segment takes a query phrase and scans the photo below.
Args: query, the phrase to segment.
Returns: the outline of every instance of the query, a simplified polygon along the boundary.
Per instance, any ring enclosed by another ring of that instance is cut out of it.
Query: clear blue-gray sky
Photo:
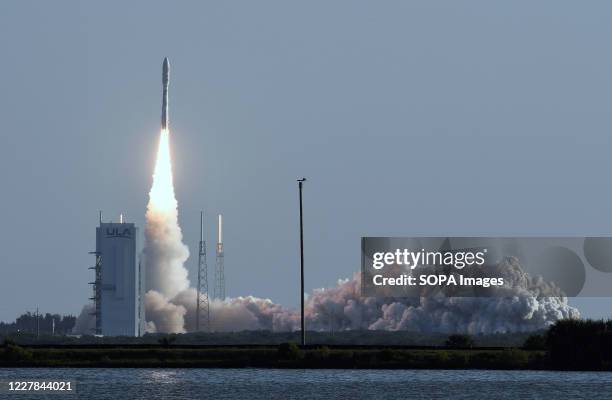
[[[177,195],[186,243],[195,251],[198,238],[198,214],[203,207],[211,224],[217,211],[225,214],[226,277],[229,296],[256,294],[294,308],[298,303],[297,177],[305,176],[307,290],[330,285],[359,269],[359,238],[363,235],[575,235],[612,233],[611,137],[612,129],[612,3],[605,1],[276,1],[141,1],[137,2],[7,1],[0,2],[0,178],[2,185],[0,208],[0,320],[8,320],[39,305],[43,312],[77,313],[90,295],[91,266],[97,211],[103,209],[107,220],[123,213],[142,228],[159,126],[162,58],[171,57],[170,119]],[[587,316],[611,316],[609,300],[582,300],[579,304]],[[209,242],[214,240],[214,225],[206,229]],[[189,262],[191,278],[196,278],[193,256]]]

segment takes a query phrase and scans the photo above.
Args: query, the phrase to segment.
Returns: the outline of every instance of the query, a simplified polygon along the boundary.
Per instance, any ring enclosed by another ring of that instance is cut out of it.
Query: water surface
[[[70,396],[47,396],[53,398],[94,399],[207,399],[298,399],[361,398],[392,399],[400,398],[421,399],[560,399],[565,398],[612,399],[612,373],[600,372],[501,371],[467,370],[289,370],[267,369],[102,369],[42,368],[38,369],[0,369],[0,380],[14,379],[31,380],[39,379],[72,380],[77,382],[77,394]],[[6,398],[39,399],[44,395],[19,393]]]

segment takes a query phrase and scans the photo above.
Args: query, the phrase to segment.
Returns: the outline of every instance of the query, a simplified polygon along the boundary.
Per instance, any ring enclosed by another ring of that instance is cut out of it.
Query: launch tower
[[[206,250],[206,244],[204,238],[204,232],[203,211],[200,214],[200,239],[199,246],[198,269],[198,285],[196,311],[196,331],[202,330],[206,331],[210,330],[210,310],[208,286]]]
[[[223,215],[219,214],[218,219],[218,240],[216,250],[215,280],[214,298],[224,300],[226,296],[225,293],[224,261],[224,255],[222,229],[222,216]]]
[[[122,217],[118,223],[103,223],[100,218],[100,223],[96,230],[96,251],[92,253],[97,257],[94,268],[96,274],[95,281],[91,283],[94,287],[94,299],[96,323],[95,333],[107,336],[138,336],[142,333],[141,318],[144,313],[142,307],[143,296],[141,283],[142,275],[136,260],[136,245],[137,229],[133,223],[124,223]]]

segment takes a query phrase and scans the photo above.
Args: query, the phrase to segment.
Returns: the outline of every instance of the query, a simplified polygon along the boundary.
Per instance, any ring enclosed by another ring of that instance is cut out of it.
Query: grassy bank
[[[5,367],[181,367],[218,368],[241,367],[281,368],[336,368],[425,369],[539,369],[546,368],[546,354],[542,351],[530,351],[518,349],[412,349],[386,348],[337,348],[324,346],[301,349],[292,344],[284,344],[279,346],[198,348],[189,348],[154,346],[147,348],[64,348],[24,347],[12,345],[0,349],[0,366]]]
[[[247,344],[205,344],[220,334],[165,335],[134,338],[132,342],[110,342],[122,338],[61,338],[50,343],[20,335],[5,339],[0,349],[0,367],[209,367],[315,368],[456,369],[540,369],[563,370],[599,370],[612,371],[612,321],[572,320],[559,320],[545,332],[532,333],[519,345],[506,345],[508,339],[516,340],[516,334],[506,334],[490,337],[504,343],[501,347],[483,347],[483,336],[474,337],[463,334],[452,334],[443,341],[434,334],[430,336],[413,333],[371,333],[376,340],[389,339],[384,345],[373,345],[366,340],[357,344],[312,344],[302,348],[293,343],[273,344],[253,344],[257,339]],[[261,332],[243,332],[226,336],[224,340],[241,342],[266,336]],[[352,341],[363,337],[365,332],[347,332],[344,338]],[[275,340],[295,333],[269,334]],[[77,343],[66,343],[61,340],[75,340]],[[435,336],[435,344],[430,343]],[[157,344],[149,343],[155,339]]]

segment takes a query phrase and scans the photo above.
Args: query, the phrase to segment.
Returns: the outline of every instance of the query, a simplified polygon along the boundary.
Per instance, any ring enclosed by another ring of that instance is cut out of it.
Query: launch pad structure
[[[93,296],[88,299],[93,302],[94,310],[89,314],[95,317],[95,326],[93,330],[93,334],[97,335],[101,335],[101,297],[102,287],[101,289],[102,281],[102,262],[101,253],[97,251],[93,251],[88,253],[94,255],[95,255],[95,262],[94,266],[88,268],[94,270],[95,274],[95,280],[88,283],[92,286],[93,292]]]
[[[206,255],[206,243],[204,239],[204,220],[203,211],[200,214],[200,238],[199,245],[198,268],[198,280],[196,312],[196,331],[210,331],[210,306],[208,286],[208,271]]]
[[[95,264],[88,269],[94,270],[95,276],[94,281],[88,283],[93,287],[93,296],[89,298],[93,303],[93,309],[90,313],[95,319],[95,324],[91,330],[93,334],[108,336],[140,336],[144,331],[144,318],[142,285],[143,273],[137,262],[137,228],[134,223],[124,222],[122,214],[117,222],[103,222],[101,212],[99,216],[99,224],[96,228],[96,250],[89,253],[95,256]]]

